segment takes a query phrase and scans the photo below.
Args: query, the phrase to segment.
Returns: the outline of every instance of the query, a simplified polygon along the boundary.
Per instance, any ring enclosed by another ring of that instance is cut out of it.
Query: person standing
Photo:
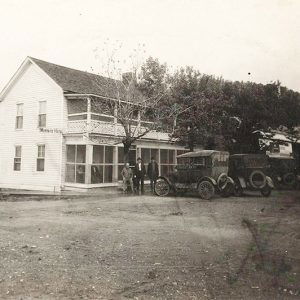
[[[151,157],[151,161],[149,162],[147,170],[147,174],[150,180],[150,185],[152,194],[154,192],[154,188],[158,177],[159,176],[159,172],[158,163],[156,162],[154,157]]]
[[[133,173],[130,167],[129,163],[125,163],[125,165],[121,172],[121,173],[123,180],[123,192],[126,192],[128,184],[130,185],[132,193],[133,191],[134,193],[133,180]]]
[[[138,157],[137,162],[135,165],[134,172],[135,177],[136,175],[136,189],[137,193],[139,192],[139,188],[141,185],[141,192],[143,195],[144,191],[144,177],[146,173],[146,169],[144,163],[143,163],[141,158],[139,158]]]

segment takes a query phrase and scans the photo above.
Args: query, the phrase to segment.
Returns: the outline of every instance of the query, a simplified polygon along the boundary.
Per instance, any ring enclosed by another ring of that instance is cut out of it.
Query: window
[[[66,182],[81,183],[85,183],[86,161],[86,146],[84,145],[67,145],[67,149],[66,176]]]
[[[113,110],[114,112],[114,103],[104,99],[99,99],[91,98],[91,119],[94,120],[102,122],[113,123],[114,121]]]
[[[15,146],[15,150],[14,165],[14,171],[20,171],[21,169],[21,158],[22,150],[22,146]]]
[[[151,157],[155,157],[154,158],[158,164],[159,160],[158,149],[148,148],[141,148],[141,157],[143,161],[146,166],[146,168],[151,160]]]
[[[163,149],[161,149],[160,152],[160,157],[161,171],[161,175],[163,176],[168,174],[173,171],[174,171],[175,163],[175,150]]]
[[[40,101],[39,104],[39,108],[38,123],[38,127],[46,127],[46,101]]]
[[[45,165],[45,145],[38,145],[37,162],[37,171],[44,171]]]
[[[205,157],[195,157],[193,160],[194,164],[200,166],[205,166]]]
[[[122,180],[121,172],[124,166],[124,152],[123,147],[118,147],[118,180]],[[131,169],[135,165],[137,157],[136,156],[136,146],[134,145],[132,145],[129,151],[129,158],[128,158]]]
[[[95,145],[93,147],[93,163],[91,167],[91,183],[95,184],[98,183],[109,183],[113,181],[113,146]]]
[[[23,104],[17,104],[17,108],[16,121],[15,128],[18,129],[22,129],[23,127]]]

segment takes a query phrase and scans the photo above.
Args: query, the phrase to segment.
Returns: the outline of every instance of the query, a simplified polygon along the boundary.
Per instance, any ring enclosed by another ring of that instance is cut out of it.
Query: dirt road
[[[296,193],[282,192],[267,199],[257,196],[238,198],[216,198],[211,201],[204,201],[194,197],[172,197],[162,198],[151,196],[106,196],[89,198],[60,200],[56,198],[40,201],[19,198],[12,202],[0,202],[0,299],[300,299],[300,197]]]

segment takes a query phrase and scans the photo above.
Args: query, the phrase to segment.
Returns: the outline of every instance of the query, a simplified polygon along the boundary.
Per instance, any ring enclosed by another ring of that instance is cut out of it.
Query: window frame
[[[17,107],[15,123],[15,129],[17,130],[21,130],[23,129],[24,113],[24,103],[17,103],[16,105]],[[19,119],[23,120],[21,122],[21,127],[18,127],[19,122],[18,121]],[[20,114],[19,106],[20,107],[22,107],[21,112]]]
[[[46,145],[44,144],[38,144],[37,147],[37,154],[36,167],[36,171],[39,172],[44,172],[45,170],[45,161]],[[39,161],[43,161],[43,170],[39,170],[38,167],[39,167],[39,163],[38,163]],[[44,156],[40,156],[40,150],[39,152],[40,147],[43,147],[44,151],[43,149],[42,154]]]
[[[113,155],[114,151],[114,146],[110,145],[93,145],[93,155],[92,159],[91,172],[94,170],[99,169],[97,170],[102,169],[102,181],[100,182],[93,182],[93,174],[91,173],[91,184],[92,184],[113,183],[114,179],[113,175],[114,169],[114,159]],[[102,160],[101,158],[99,162],[95,161],[94,152],[94,147],[98,147],[102,147]],[[112,168],[112,176],[111,181],[107,180],[106,173],[108,168]],[[107,157],[108,157],[107,153],[108,155],[107,147],[111,148],[111,153],[112,157],[111,161],[108,161]]]
[[[65,175],[65,182],[67,183],[82,184],[86,184],[86,172],[88,172],[88,167],[86,153],[87,149],[87,145],[83,144],[67,144],[66,147],[66,152]],[[82,162],[78,161],[78,147],[81,147],[79,146],[83,146],[85,147],[85,151],[84,162]],[[74,181],[67,181],[67,168],[71,166],[72,167],[74,167]],[[74,161],[68,161],[68,147],[74,147],[75,154]],[[84,175],[84,182],[78,182],[77,179],[78,174],[77,173],[79,169],[81,169]]]
[[[38,128],[45,128],[47,125],[47,102],[46,100],[43,100],[39,101],[38,120]],[[41,103],[45,103],[45,112],[42,112],[41,114]],[[42,119],[43,115],[45,118],[44,123],[46,124],[41,124]]]
[[[164,176],[171,172],[175,169],[176,163],[176,159],[177,151],[176,149],[160,148],[159,150],[160,160],[160,164],[159,168],[161,176]],[[163,161],[162,163],[162,151],[166,151],[166,161]],[[170,153],[172,153],[172,156],[170,156]],[[167,172],[164,171],[168,170],[167,171]]]
[[[21,171],[22,159],[22,146],[20,145],[15,145],[14,163],[13,168],[14,171],[19,171],[17,172]],[[20,148],[20,154],[18,157],[17,154],[17,148]],[[19,169],[16,168],[16,165],[19,165]]]

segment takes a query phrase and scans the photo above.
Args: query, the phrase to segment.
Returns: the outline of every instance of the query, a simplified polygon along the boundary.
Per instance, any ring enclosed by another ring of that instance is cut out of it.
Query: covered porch
[[[66,139],[65,152],[65,163],[64,167],[65,171],[64,182],[64,186],[87,188],[117,186],[121,180],[121,171],[124,165],[124,158],[123,145],[112,138],[110,141],[100,138],[97,144],[95,140],[92,142],[80,137],[74,138],[75,137]],[[176,164],[176,156],[188,151],[177,145],[169,143],[164,143],[157,141],[139,141],[134,144],[130,150],[129,157],[130,166],[133,167],[138,157],[141,157],[146,167],[153,156],[159,165],[159,170],[161,175],[165,175],[169,172],[173,170]]]

